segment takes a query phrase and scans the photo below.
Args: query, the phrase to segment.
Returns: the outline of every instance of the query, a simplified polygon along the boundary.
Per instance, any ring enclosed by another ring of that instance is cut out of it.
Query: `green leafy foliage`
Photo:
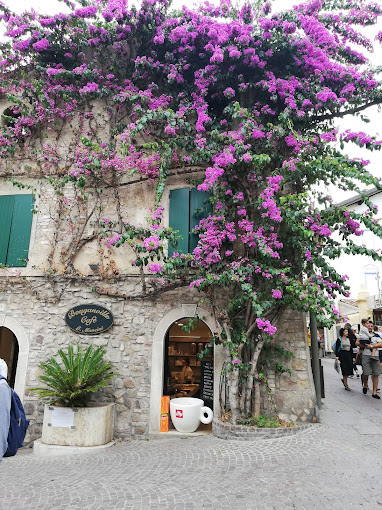
[[[91,344],[85,351],[82,347],[78,345],[75,353],[73,345],[69,345],[67,354],[61,348],[58,352],[63,364],[58,363],[53,357],[42,363],[38,366],[42,371],[42,375],[39,376],[39,380],[44,383],[47,387],[34,387],[29,389],[41,398],[46,399],[48,404],[56,404],[63,407],[85,407],[88,405],[91,395],[109,384],[111,378],[118,373],[113,372],[113,368],[111,363],[103,359],[106,352],[105,348],[101,346],[96,348]]]
[[[287,422],[278,418],[271,419],[268,415],[261,415],[254,417],[247,417],[249,418],[242,417],[238,418],[237,423],[239,425],[251,426],[259,428],[273,428],[288,427],[292,427],[296,425],[292,422]]]

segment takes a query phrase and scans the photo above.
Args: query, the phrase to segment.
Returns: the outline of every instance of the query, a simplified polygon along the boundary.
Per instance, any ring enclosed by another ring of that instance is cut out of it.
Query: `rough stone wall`
[[[290,309],[284,312],[279,324],[278,331],[270,347],[265,345],[259,361],[259,372],[265,376],[260,385],[260,413],[274,418],[278,416],[281,420],[303,423],[315,422],[319,417],[317,413],[315,389],[311,368],[310,353],[308,343],[305,315],[299,312],[295,312]],[[292,357],[285,357],[276,351],[275,346],[279,346],[285,350],[292,353]],[[276,363],[280,363],[286,371],[282,373],[276,369]]]
[[[39,363],[56,354],[59,348],[66,348],[69,343],[80,343],[85,346],[91,343],[105,346],[107,351],[106,358],[112,362],[119,375],[113,379],[111,386],[105,389],[97,400],[116,402],[115,436],[120,437],[147,437],[148,433],[152,336],[160,319],[183,301],[187,303],[198,302],[199,296],[188,289],[165,294],[156,299],[128,301],[105,297],[98,297],[89,290],[89,281],[79,282],[59,282],[57,288],[66,288],[57,304],[41,299],[41,285],[50,293],[50,284],[37,278],[31,280],[27,286],[23,284],[13,285],[0,293],[0,308],[2,312],[16,320],[26,331],[30,345],[26,386],[30,387],[38,384]],[[99,304],[111,310],[114,316],[114,324],[111,329],[102,334],[94,336],[79,335],[71,331],[65,323],[64,318],[67,311],[72,307],[86,302]],[[43,404],[27,390],[24,399],[25,410],[31,422],[28,440],[34,440],[41,435],[43,412]],[[115,291],[128,291],[137,284],[131,276],[113,285]],[[32,299],[33,287],[39,287],[40,297]]]
[[[316,400],[314,384],[311,370],[309,349],[307,340],[307,336],[305,316],[301,313],[288,310],[283,315],[282,322],[276,337],[275,342],[284,348],[293,352],[294,356],[288,359],[278,359],[284,366],[292,371],[291,376],[288,372],[280,373],[276,372],[270,375],[270,384],[271,388],[274,392],[279,417],[287,421],[300,422],[311,422],[316,416]]]
[[[115,437],[147,437],[149,432],[150,383],[152,355],[152,340],[155,329],[161,319],[181,303],[197,303],[201,296],[187,288],[169,292],[149,300],[127,300],[106,296],[98,296],[91,291],[92,278],[81,281],[66,281],[62,279],[54,284],[54,292],[60,294],[60,300],[55,303],[52,298],[52,284],[47,279],[31,278],[26,281],[6,287],[0,294],[0,311],[15,320],[25,329],[30,345],[26,387],[38,385],[38,364],[56,353],[59,348],[66,348],[69,343],[104,345],[107,351],[106,357],[112,362],[119,375],[113,379],[112,384],[97,396],[97,400],[116,403]],[[272,391],[280,418],[297,422],[311,422],[315,414],[314,387],[310,369],[310,359],[305,337],[303,316],[290,311],[285,314],[282,329],[276,339],[284,348],[294,351],[294,357],[287,361],[280,359],[293,373],[276,374],[272,369],[268,372],[268,384]],[[66,312],[72,307],[84,303],[97,303],[111,310],[114,316],[114,325],[105,333],[94,336],[77,335],[68,328],[64,320]],[[27,390],[24,399],[26,412],[31,422],[28,440],[34,440],[41,435],[43,404]],[[133,292],[137,285],[137,277],[129,276],[109,285],[114,292]],[[263,414],[274,414],[274,409],[268,401],[268,392],[263,385]],[[44,300],[44,290],[48,298]]]
[[[148,437],[152,351],[152,340],[155,329],[161,319],[181,303],[197,303],[201,296],[187,288],[169,292],[149,300],[127,300],[106,296],[98,296],[91,291],[91,278],[80,281],[68,281],[61,279],[54,284],[55,295],[60,294],[60,300],[55,303],[52,298],[52,284],[47,279],[32,278],[5,288],[0,294],[0,311],[13,318],[25,329],[30,345],[26,387],[38,385],[38,364],[56,353],[59,348],[66,348],[69,343],[104,345],[107,351],[106,357],[112,362],[119,375],[114,378],[111,385],[96,397],[100,401],[116,402],[115,436],[120,437]],[[281,360],[293,373],[278,374],[271,370],[268,374],[268,382],[274,396],[280,418],[297,422],[311,422],[315,414],[314,387],[310,369],[309,351],[304,333],[304,316],[289,311],[284,316],[282,329],[276,339],[284,348],[294,351],[294,357],[286,361]],[[111,329],[102,334],[94,336],[79,335],[70,330],[64,320],[66,312],[72,307],[84,303],[97,303],[111,310],[114,316],[114,323]],[[41,435],[43,404],[27,390],[24,398],[25,410],[31,422],[28,440],[34,440]],[[109,285],[116,292],[131,292],[137,287],[137,277],[129,276]],[[263,386],[263,413],[273,414],[272,404],[268,403],[268,393]]]

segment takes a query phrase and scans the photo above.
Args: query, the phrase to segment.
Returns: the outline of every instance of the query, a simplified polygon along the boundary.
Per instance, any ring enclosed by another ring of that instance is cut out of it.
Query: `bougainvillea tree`
[[[349,142],[376,151],[382,142],[362,132],[340,131],[335,121],[348,115],[359,115],[369,106],[381,103],[382,94],[377,70],[372,70],[367,57],[375,42],[365,36],[365,27],[375,24],[382,12],[378,3],[365,0],[311,0],[279,13],[273,13],[271,2],[244,2],[239,9],[227,0],[218,5],[203,3],[197,8],[172,9],[167,0],[144,0],[139,8],[123,0],[64,1],[70,12],[49,17],[32,11],[17,16],[0,3],[7,37],[1,47],[0,64],[2,71],[0,91],[12,103],[0,133],[1,158],[33,157],[44,163],[45,173],[60,197],[65,185],[72,185],[85,201],[91,194],[101,200],[103,186],[115,186],[115,216],[103,220],[104,243],[114,248],[128,242],[136,252],[134,264],[143,270],[142,297],[187,285],[198,291],[209,302],[217,322],[222,326],[215,341],[226,346],[232,418],[258,412],[258,360],[263,348],[275,334],[283,311],[288,307],[298,311],[312,311],[322,325],[331,325],[338,317],[333,298],[348,291],[345,280],[329,263],[344,252],[381,257],[356,241],[365,227],[381,237],[375,206],[363,195],[368,210],[361,214],[341,209],[322,190],[322,185],[335,184],[341,190],[360,192],[369,184],[382,188],[380,181],[367,171],[368,161],[347,157],[346,146]],[[178,234],[163,226],[163,194],[169,172],[175,168],[189,177],[204,175],[192,184],[209,193],[211,213],[195,228],[200,240],[192,253],[167,253],[167,242],[174,243]],[[156,196],[147,225],[134,225],[121,215],[117,185],[127,175],[156,181]],[[59,132],[75,125],[77,144],[64,150],[54,143],[48,131]],[[102,104],[107,129],[94,128],[92,103]],[[74,269],[69,256],[64,271]],[[81,227],[74,248],[81,246]]]

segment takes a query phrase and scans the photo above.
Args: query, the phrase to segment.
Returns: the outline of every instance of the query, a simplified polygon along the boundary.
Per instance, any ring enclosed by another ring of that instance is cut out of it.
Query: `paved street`
[[[322,424],[285,438],[249,442],[225,441],[209,436],[193,438],[119,443],[105,452],[79,456],[40,458],[29,452],[4,460],[0,467],[0,510],[41,510],[172,509],[176,510],[211,509],[265,510],[269,509],[314,509],[331,510],[364,508],[370,510],[382,508],[382,494],[380,477],[382,472],[382,402],[362,394],[360,379],[350,379],[351,392],[345,391],[331,360],[324,360],[326,396],[322,412]]]

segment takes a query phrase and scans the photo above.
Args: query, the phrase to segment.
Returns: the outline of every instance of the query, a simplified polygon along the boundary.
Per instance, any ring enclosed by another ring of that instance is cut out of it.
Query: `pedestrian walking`
[[[7,450],[8,445],[7,441],[10,425],[11,392],[11,390],[7,383],[3,378],[0,381],[0,464],[4,455]],[[0,375],[7,378],[8,370],[7,364],[4,360],[0,358]]]
[[[369,319],[364,317],[361,321],[361,325],[357,339],[358,340],[356,344],[359,348],[359,352],[358,355],[361,359],[361,365],[363,368],[363,354],[365,349],[365,345],[369,343],[372,336],[369,330],[370,326],[369,325]],[[368,390],[368,377],[363,370],[362,381],[363,393],[366,394]],[[367,373],[371,370],[367,366]],[[368,359],[364,362],[369,365]]]
[[[351,347],[353,366],[353,372],[355,372],[358,378],[359,377],[360,377],[357,366],[356,361],[356,356],[359,349],[356,345],[357,337],[356,330],[352,327],[350,323],[345,323],[344,328],[348,330],[348,337],[350,341]],[[353,378],[353,375],[348,376]]]
[[[377,339],[377,342],[381,342],[382,341],[382,337],[380,333],[379,334],[379,330],[378,326],[375,325],[373,329],[374,331],[374,337],[378,338]],[[377,350],[379,358],[381,372],[382,374],[382,347],[378,347]],[[377,388],[377,392],[379,392],[381,388]]]
[[[378,338],[378,342],[380,342],[382,341],[382,337],[380,332],[379,334],[379,330],[378,326],[375,325],[373,329],[374,329],[374,337],[376,337]],[[377,348],[380,364],[381,369],[382,371],[382,347]]]
[[[377,395],[378,383],[378,379],[381,372],[381,368],[379,360],[379,354],[377,353],[373,357],[372,352],[377,348],[382,346],[382,342],[378,342],[380,338],[373,336],[372,329],[373,331],[373,323],[367,319],[362,319],[362,325],[360,329],[360,336],[357,340],[357,344],[362,350],[362,365],[363,373],[362,377],[363,389],[363,394],[367,395],[368,389],[368,380],[369,376],[372,376],[372,397],[376,399],[380,399],[379,395]]]
[[[344,386],[345,390],[351,391],[348,385],[348,377],[353,375],[353,359],[352,354],[351,343],[349,337],[349,330],[345,328],[340,329],[339,337],[336,342],[335,349],[336,355],[336,359],[340,361],[341,372],[343,377],[341,380]]]

